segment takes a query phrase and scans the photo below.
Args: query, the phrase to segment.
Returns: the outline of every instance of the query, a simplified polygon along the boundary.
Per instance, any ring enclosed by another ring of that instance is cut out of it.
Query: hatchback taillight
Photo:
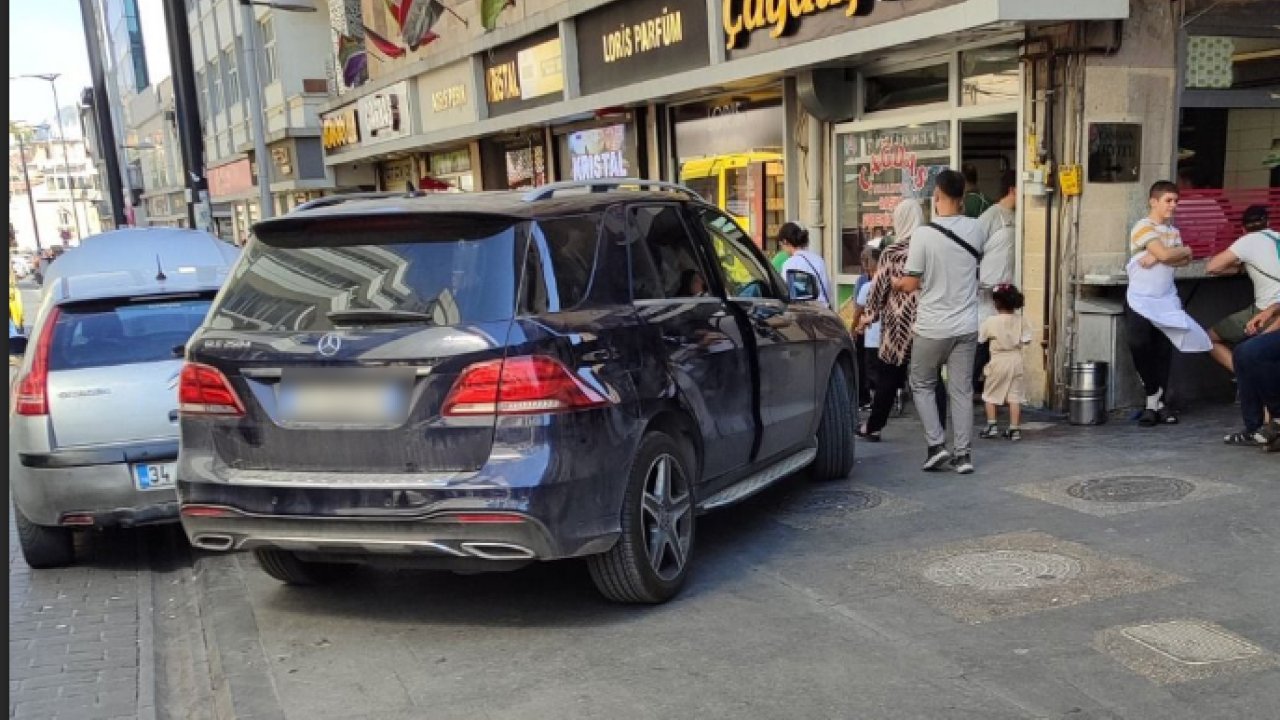
[[[16,385],[14,410],[16,414],[24,416],[46,416],[49,412],[47,392],[50,350],[56,324],[61,312],[54,307],[47,316],[36,346],[29,371],[19,379]]]
[[[585,385],[557,360],[543,356],[523,356],[474,364],[466,369],[457,380],[443,406],[442,414],[446,416],[504,415],[534,414],[584,409],[605,405],[609,402],[599,393]]]
[[[189,362],[184,365],[181,372],[179,386],[179,409],[182,414],[190,415],[244,416],[244,408],[226,376],[218,369],[207,365]]]

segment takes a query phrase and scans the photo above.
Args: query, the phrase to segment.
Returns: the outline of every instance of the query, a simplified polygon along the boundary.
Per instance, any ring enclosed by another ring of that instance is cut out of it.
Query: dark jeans
[[[906,384],[909,368],[909,362],[899,365],[893,365],[883,362],[875,352],[867,354],[867,364],[872,368],[873,384],[873,398],[871,411],[866,423],[867,432],[878,432],[884,428],[892,411],[897,393]],[[939,415],[945,428],[947,413],[947,394],[939,391],[935,396]],[[944,386],[939,374],[938,383],[939,387]]]
[[[1172,408],[1175,404],[1170,400],[1173,394],[1170,384],[1170,376],[1175,349],[1168,337],[1147,319],[1126,305],[1125,312],[1128,342],[1135,368],[1143,384],[1145,395],[1150,396],[1164,390],[1162,399],[1165,405]]]
[[[1270,412],[1273,420],[1280,420],[1280,332],[1271,332],[1247,340],[1235,347],[1233,354],[1242,414],[1246,433],[1251,433],[1260,429],[1264,422],[1264,407]]]

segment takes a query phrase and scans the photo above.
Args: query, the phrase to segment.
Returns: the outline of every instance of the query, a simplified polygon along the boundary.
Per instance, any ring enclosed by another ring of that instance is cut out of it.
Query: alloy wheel
[[[655,574],[664,581],[669,581],[680,574],[687,560],[691,542],[693,517],[692,498],[688,481],[679,463],[669,453],[656,457],[647,471],[642,499],[642,525],[646,555]]]

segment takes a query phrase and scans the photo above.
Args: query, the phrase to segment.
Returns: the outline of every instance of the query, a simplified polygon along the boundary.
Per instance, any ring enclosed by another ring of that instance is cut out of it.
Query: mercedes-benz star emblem
[[[333,333],[328,333],[321,337],[317,345],[317,350],[320,355],[327,357],[331,357],[337,354],[341,348],[341,338],[337,335]]]

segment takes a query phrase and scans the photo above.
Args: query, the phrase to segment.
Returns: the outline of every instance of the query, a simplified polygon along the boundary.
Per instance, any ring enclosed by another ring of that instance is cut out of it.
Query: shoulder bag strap
[[[926,223],[926,227],[932,228],[941,233],[959,245],[964,249],[974,258],[976,262],[980,263],[983,255],[971,245],[950,230],[934,222]]]
[[[834,308],[833,299],[828,291],[824,282],[822,274],[820,274],[808,258],[801,254],[799,257],[809,266],[818,282],[829,307]]]

